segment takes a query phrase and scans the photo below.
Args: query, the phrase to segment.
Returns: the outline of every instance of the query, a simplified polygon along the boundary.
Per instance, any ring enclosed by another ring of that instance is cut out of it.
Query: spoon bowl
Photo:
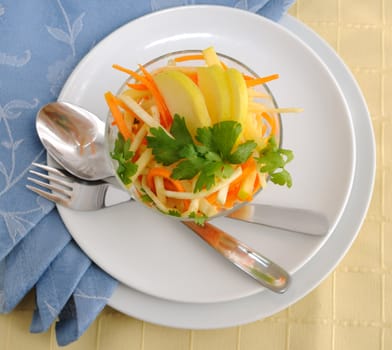
[[[78,106],[65,102],[58,101],[45,105],[38,111],[36,121],[36,128],[40,140],[51,156],[68,171],[75,176],[84,180],[92,181],[105,179],[113,176],[113,171],[107,158],[104,145],[105,133],[105,123],[101,121],[98,117],[86,110]]]

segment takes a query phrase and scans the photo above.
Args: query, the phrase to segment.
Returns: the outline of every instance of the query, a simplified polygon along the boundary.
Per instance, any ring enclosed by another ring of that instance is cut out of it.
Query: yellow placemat
[[[246,325],[227,329],[202,331],[180,330],[153,325],[124,315],[108,307],[103,312],[81,339],[66,348],[81,349],[202,350],[216,349],[235,350],[271,349],[276,350],[387,350],[392,349],[392,0],[298,0],[289,12],[315,30],[334,47],[355,75],[368,103],[375,132],[377,148],[377,165],[375,189],[369,212],[359,235],[353,246],[334,272],[317,288],[303,299],[287,309],[269,318]],[[45,334],[29,334],[33,305],[33,295],[30,294],[13,313],[0,316],[0,349],[58,349],[53,328]]]

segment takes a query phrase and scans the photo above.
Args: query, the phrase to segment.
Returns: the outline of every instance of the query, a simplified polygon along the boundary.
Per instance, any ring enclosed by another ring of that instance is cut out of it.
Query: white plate
[[[285,16],[280,24],[302,39],[321,57],[335,77],[342,89],[353,117],[356,148],[358,153],[352,190],[344,212],[338,224],[326,243],[307,264],[294,274],[292,286],[285,295],[277,295],[267,290],[252,296],[225,303],[219,303],[199,304],[174,302],[156,298],[127,287],[123,285],[119,285],[109,302],[110,306],[130,316],[161,325],[179,328],[206,329],[230,327],[248,323],[273,315],[299,300],[322,282],[341,260],[351,246],[358,233],[366,214],[373,190],[375,170],[375,147],[372,126],[365,101],[357,84],[350,72],[342,61],[330,47],[316,34],[302,23],[289,16]]]
[[[304,107],[305,113],[283,116],[283,145],[294,150],[295,159],[290,166],[295,185],[290,190],[270,184],[255,201],[319,210],[326,215],[333,230],[345,206],[352,183],[355,155],[351,117],[341,91],[325,65],[304,43],[277,24],[257,15],[226,7],[200,6],[177,8],[151,14],[131,22],[108,36],[85,57],[72,74],[63,89],[60,98],[80,105],[104,118],[107,113],[103,95],[106,90],[117,91],[126,77],[110,68],[113,63],[132,67],[168,52],[186,49],[201,49],[214,44],[217,51],[236,58],[261,75],[279,72],[281,79],[269,85],[279,105]],[[77,212],[60,208],[60,214],[75,240],[91,259],[121,282],[144,293],[175,301],[201,303],[230,301],[260,292],[262,287],[221,258],[202,241],[177,222],[131,203],[97,212]],[[280,231],[221,218],[214,222],[293,273],[299,269],[317,252],[328,237],[313,237]],[[241,25],[230,26],[235,22]]]

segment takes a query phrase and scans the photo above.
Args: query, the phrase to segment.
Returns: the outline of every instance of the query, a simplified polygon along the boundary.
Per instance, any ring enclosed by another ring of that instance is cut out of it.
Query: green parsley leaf
[[[276,184],[281,185],[286,185],[290,188],[292,185],[292,178],[290,174],[286,169],[283,169],[279,172],[275,172],[271,174],[271,181]]]
[[[289,172],[285,168],[286,164],[291,161],[294,157],[292,150],[283,149],[279,148],[274,137],[271,137],[268,143],[260,152],[260,156],[257,160],[260,165],[261,165],[260,170],[261,172],[268,173],[272,182],[279,185],[286,185],[290,188],[292,185],[292,178]]]
[[[208,218],[206,215],[202,214],[198,214],[194,212],[191,212],[188,217],[194,220],[195,223],[201,226],[203,226]]]
[[[242,130],[241,124],[235,121],[230,120],[217,123],[210,127],[201,128],[197,129],[196,139],[202,144],[207,147],[211,151],[217,153],[222,159],[227,160],[230,156],[232,150]]]
[[[160,128],[150,128],[152,136],[147,136],[147,146],[151,148],[157,162],[167,165],[177,163],[171,174],[172,178],[182,180],[187,179],[191,179],[198,175],[194,191],[197,192],[206,189],[210,189],[215,183],[217,178],[226,178],[232,174],[233,170],[230,164],[239,164],[245,162],[252,153],[256,146],[255,141],[248,141],[242,144],[238,145],[233,153],[233,149],[242,130],[241,124],[235,121],[225,121],[214,124],[212,127],[205,127],[197,129],[195,138],[197,142],[196,144],[186,126],[185,119],[175,114],[170,132],[173,136],[172,138]]]
[[[229,155],[228,159],[230,163],[235,164],[241,164],[245,162],[250,156],[257,145],[256,142],[249,140],[244,143],[239,145],[235,151],[233,153]]]
[[[148,194],[144,194],[140,197],[142,201],[142,202],[147,203],[153,203],[153,201],[150,196],[146,195]]]
[[[184,160],[177,165],[173,170],[171,175],[173,179],[183,180],[186,179],[191,179],[197,175],[200,171],[204,165],[204,161],[203,159],[196,156],[188,159]]]
[[[183,157],[182,152],[185,147],[193,144],[193,140],[185,124],[185,120],[176,114],[174,117],[170,131],[173,136],[173,138],[168,135],[162,128],[150,128],[150,131],[153,136],[146,136],[148,148],[151,148],[156,160],[166,166],[174,163]]]
[[[179,211],[178,210],[170,209],[167,213],[168,215],[176,217],[181,217],[181,215]]]
[[[137,169],[137,165],[131,161],[135,153],[129,150],[131,141],[130,139],[125,140],[122,134],[118,133],[118,136],[115,142],[114,149],[110,154],[112,158],[118,162],[118,166],[116,171],[118,175],[121,180],[125,185],[129,185],[132,181],[132,176],[136,173]]]
[[[206,161],[200,171],[200,173],[195,185],[194,192],[198,192],[204,189],[209,190],[215,183],[215,178],[218,177],[223,177],[219,175],[221,175],[221,171],[220,171],[223,166],[223,162],[218,162]]]

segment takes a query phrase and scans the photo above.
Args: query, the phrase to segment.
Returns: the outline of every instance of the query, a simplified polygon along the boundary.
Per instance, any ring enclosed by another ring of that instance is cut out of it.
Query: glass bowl
[[[106,122],[105,139],[105,147],[117,180],[121,186],[133,196],[138,201],[164,215],[170,215],[175,218],[182,220],[193,220],[201,222],[220,216],[228,215],[232,211],[238,209],[252,199],[243,199],[234,201],[231,205],[223,205],[226,203],[216,206],[215,210],[205,210],[205,212],[188,210],[181,214],[177,208],[172,208],[168,210],[159,205],[156,205],[144,188],[141,182],[133,181],[135,182],[125,185],[117,172],[119,166],[119,162],[111,157],[117,138],[118,140],[119,130],[115,124],[112,114],[109,112]],[[185,50],[181,51],[171,52],[158,57],[144,64],[143,67],[149,72],[153,74],[158,71],[167,66],[172,65],[176,58],[186,56],[195,55],[196,57],[202,55],[202,50]],[[259,78],[258,74],[241,62],[232,57],[220,53],[216,53],[222,63],[223,67],[234,68],[243,74],[247,79],[254,78]],[[261,84],[253,87],[253,89],[256,93],[252,100],[257,102],[262,100],[262,104],[268,108],[277,110],[278,106],[272,93],[266,84]],[[276,111],[268,112],[273,119],[276,128],[274,137],[276,144],[280,147],[282,140],[282,130],[281,115]],[[206,66],[205,61],[194,59],[175,64],[182,67]],[[115,95],[119,96],[125,91],[129,89],[129,84],[137,83],[133,77],[128,77]],[[260,188],[252,194],[252,198],[258,194],[268,181],[269,175],[259,173]],[[201,201],[204,203],[206,198],[213,194],[205,190],[198,192],[200,196],[204,194]],[[142,74],[139,68],[134,70],[138,73]],[[136,67],[130,67],[131,70]]]

